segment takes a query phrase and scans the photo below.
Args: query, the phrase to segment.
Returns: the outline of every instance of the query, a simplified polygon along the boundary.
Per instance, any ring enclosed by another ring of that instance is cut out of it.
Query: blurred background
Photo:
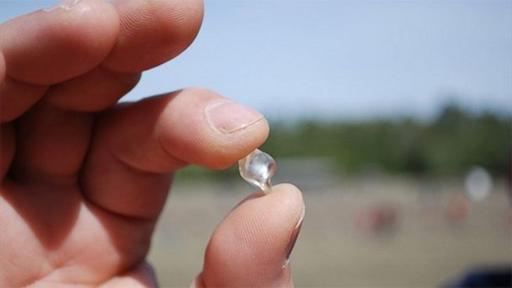
[[[458,282],[473,271],[510,271],[512,266],[512,195],[510,191],[512,131],[512,1],[221,1],[206,0],[203,26],[193,45],[179,57],[144,74],[142,81],[125,99],[132,100],[189,86],[207,87],[262,111],[271,122],[271,136],[261,149],[276,157],[279,169],[274,183],[291,182],[303,189],[306,203],[306,219],[292,257],[295,283],[300,287],[344,286],[349,287],[420,287],[447,286]],[[215,226],[232,207],[254,189],[243,183],[235,168],[224,171],[211,171],[191,166],[179,173],[154,239],[150,259],[154,263],[163,287],[188,286],[192,278],[201,270],[203,251]],[[0,22],[20,14],[51,5],[50,1],[24,1],[0,0]]]

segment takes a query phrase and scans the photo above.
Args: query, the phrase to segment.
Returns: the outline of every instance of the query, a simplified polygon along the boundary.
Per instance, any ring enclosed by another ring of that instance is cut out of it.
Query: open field
[[[301,235],[292,256],[292,265],[296,287],[433,287],[445,284],[475,265],[490,264],[512,265],[512,209],[503,184],[497,183],[488,199],[461,207],[457,201],[462,199],[463,187],[459,181],[429,182],[425,183],[410,179],[379,178],[345,180],[341,184],[303,185],[306,207],[306,216]],[[150,261],[155,265],[162,287],[179,287],[188,286],[192,278],[200,271],[203,253],[210,234],[226,212],[250,191],[249,187],[242,185],[204,183],[195,185],[177,182],[158,226],[150,255]],[[392,215],[381,229],[372,230],[364,227],[359,220],[369,218],[364,216],[383,209],[392,211]]]

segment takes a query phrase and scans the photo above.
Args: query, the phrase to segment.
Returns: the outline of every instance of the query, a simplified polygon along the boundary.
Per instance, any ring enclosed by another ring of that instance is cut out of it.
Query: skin
[[[107,2],[96,0],[66,1],[52,8],[19,17],[0,25],[0,180],[0,287],[154,287],[158,283],[151,267],[145,260],[155,226],[171,185],[173,172],[191,163],[217,169],[227,168],[262,144],[268,135],[268,124],[261,114],[205,89],[190,88],[123,105],[116,104],[120,98],[136,85],[142,72],[178,56],[194,39],[202,22],[203,4],[198,0],[155,0],[149,1],[131,0]],[[288,257],[297,236],[305,212],[301,192],[291,184],[276,185],[271,194],[254,193],[237,205],[215,230],[206,249],[203,269],[192,282],[192,287],[292,287]]]

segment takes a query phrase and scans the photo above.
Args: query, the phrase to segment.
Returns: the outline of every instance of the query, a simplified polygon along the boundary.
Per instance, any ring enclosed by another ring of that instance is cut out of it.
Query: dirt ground
[[[489,197],[479,202],[471,203],[465,201],[462,182],[455,180],[432,183],[408,179],[352,179],[338,183],[303,186],[306,208],[306,218],[292,257],[294,280],[297,287],[438,287],[453,280],[472,267],[483,265],[512,265],[512,212],[505,186],[499,183],[495,185]],[[161,287],[186,287],[201,269],[203,253],[209,236],[223,216],[240,200],[252,190],[248,186],[240,185],[205,183],[193,185],[177,182],[173,190],[159,224],[150,254],[150,261],[155,265]]]

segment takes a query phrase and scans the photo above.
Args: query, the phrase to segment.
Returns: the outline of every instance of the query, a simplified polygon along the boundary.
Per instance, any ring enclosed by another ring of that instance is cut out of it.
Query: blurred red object
[[[373,206],[360,210],[357,214],[355,221],[355,226],[357,230],[361,231],[366,234],[369,234],[373,236],[387,235],[392,234],[396,231],[399,225],[399,209],[397,205],[393,203],[378,203]]]
[[[462,194],[458,193],[452,197],[449,201],[447,207],[445,215],[449,222],[456,224],[457,223],[461,223],[465,221],[468,217],[470,208],[470,201]]]

